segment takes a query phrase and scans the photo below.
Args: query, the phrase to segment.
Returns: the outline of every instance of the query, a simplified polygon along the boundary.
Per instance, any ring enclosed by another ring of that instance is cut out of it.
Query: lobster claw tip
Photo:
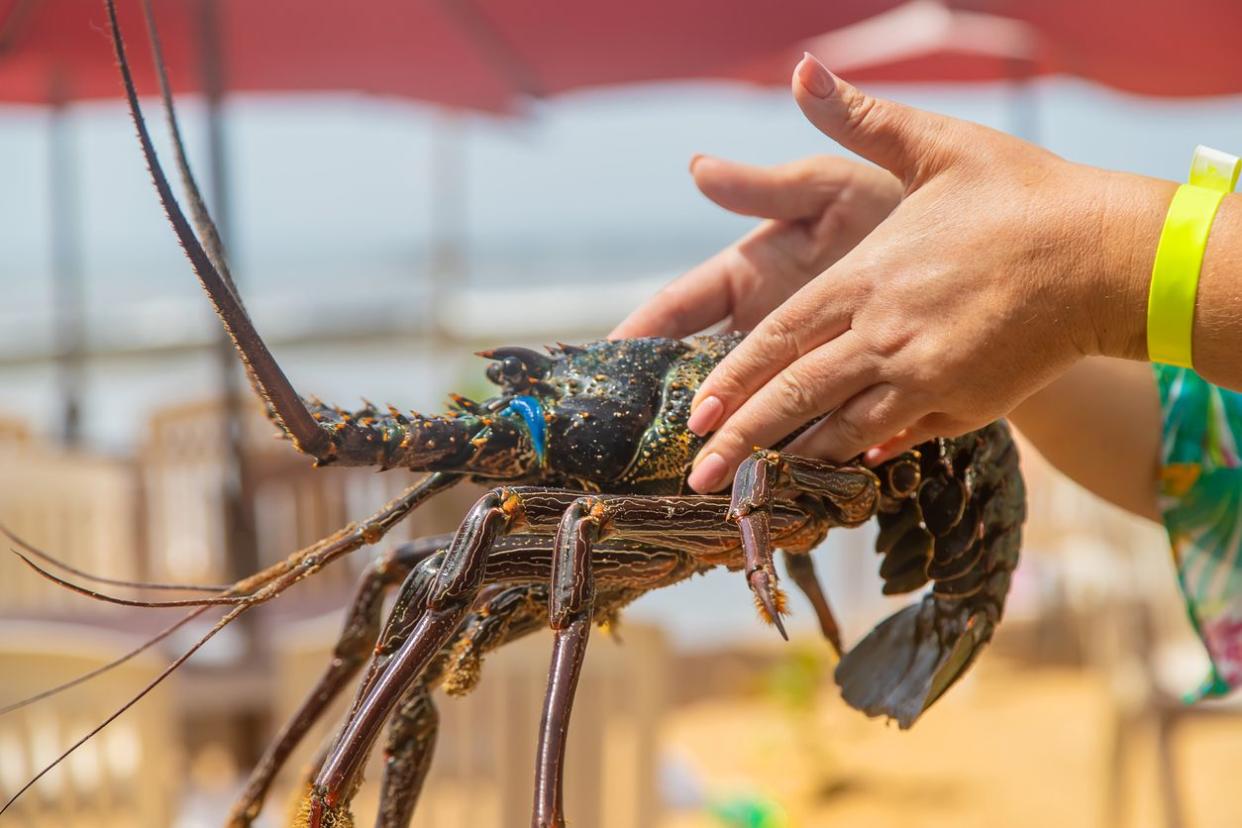
[[[789,637],[779,614],[772,617],[772,623],[775,627],[783,639],[787,642],[789,641]]]
[[[787,608],[787,598],[781,590],[772,588],[771,581],[766,572],[759,569],[748,578],[748,582],[754,595],[757,607],[762,618],[775,627],[784,640],[788,641],[789,637],[783,624],[782,617]]]

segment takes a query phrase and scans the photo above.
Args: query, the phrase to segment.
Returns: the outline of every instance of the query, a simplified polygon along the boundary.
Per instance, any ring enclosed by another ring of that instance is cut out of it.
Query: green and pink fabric
[[[1212,662],[1211,674],[1200,688],[1189,696],[1190,700],[1225,694],[1242,685],[1242,458],[1242,394],[1212,385],[1188,369],[1157,364],[1154,368],[1161,398],[1163,427],[1160,509],[1171,541],[1180,582],[1191,619],[1205,645]]]

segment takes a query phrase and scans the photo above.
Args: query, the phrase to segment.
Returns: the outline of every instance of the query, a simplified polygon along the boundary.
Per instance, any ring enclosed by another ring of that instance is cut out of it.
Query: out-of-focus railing
[[[4,817],[5,824],[35,828],[146,828],[172,825],[183,776],[178,723],[172,711],[175,688],[148,698],[85,744],[20,798]],[[88,684],[7,714],[0,721],[0,796],[5,800],[74,741],[94,727],[157,672],[161,664],[157,656],[138,657]],[[80,625],[5,623],[0,642],[0,706],[23,698],[98,667],[129,650],[136,641]]]
[[[132,461],[61,449],[33,440],[21,426],[0,422],[0,522],[21,538],[80,569],[123,579],[145,578],[141,515],[142,506],[136,467]],[[54,586],[31,573],[5,566],[10,577],[0,578],[0,611],[42,615],[97,615],[104,606]],[[6,541],[3,551],[7,557],[9,545]]]

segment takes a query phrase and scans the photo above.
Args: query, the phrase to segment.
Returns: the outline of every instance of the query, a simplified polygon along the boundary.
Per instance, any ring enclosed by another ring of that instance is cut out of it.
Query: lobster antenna
[[[123,664],[159,643],[190,622],[207,611],[211,607],[203,606],[195,609],[128,652],[107,663],[89,671],[75,678],[51,687],[31,696],[9,703],[0,708],[0,716],[53,696],[84,683]]]
[[[122,580],[110,578],[87,572],[71,565],[34,546],[11,531],[8,527],[0,523],[0,533],[21,548],[27,555],[86,581],[113,586],[152,590],[181,591],[191,591],[215,593],[227,591],[231,585],[190,584],[186,583],[179,584]]]
[[[236,298],[239,304],[244,304],[229,269],[223,243],[215,223],[210,214],[189,163],[175,107],[161,41],[155,21],[151,0],[142,0],[143,13],[160,89],[161,99],[172,141],[175,159],[184,190],[188,199],[190,212],[197,235],[212,263]]]
[[[116,13],[115,0],[104,0],[109,20],[110,33],[131,115],[149,171],[166,214],[200,282],[207,294],[263,399],[299,450],[317,457],[328,451],[331,444],[327,432],[320,428],[257,332],[230,284],[216,268],[189,224],[174,195],[155,151],[138,99]]]
[[[191,216],[198,237],[212,263],[232,292],[239,305],[244,308],[244,302],[229,269],[222,239],[211,216],[190,166],[175,107],[161,41],[155,21],[151,0],[143,0],[143,13],[160,90],[161,99],[172,141],[175,159],[183,188],[188,198]],[[264,393],[262,386],[251,365],[243,359],[243,364],[249,382],[256,395],[264,401],[265,414],[279,427],[283,428],[283,424]]]
[[[133,607],[156,608],[231,605],[245,603],[249,600],[249,596],[221,596],[193,599],[181,599],[161,601],[148,601],[118,597],[90,589],[62,578],[41,567],[25,555],[15,549],[9,550],[39,575],[56,584],[71,591],[102,602]]]
[[[43,777],[86,742],[91,739],[154,689],[217,633],[253,605],[249,604],[237,605],[218,620],[213,627],[182,654],[165,668],[141,690],[122,705],[101,722],[81,737],[28,781],[0,807],[0,816],[21,796]],[[106,0],[110,6],[113,0]]]

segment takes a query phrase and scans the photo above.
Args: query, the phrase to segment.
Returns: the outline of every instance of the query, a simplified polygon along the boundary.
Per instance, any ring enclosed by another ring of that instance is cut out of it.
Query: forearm
[[[1049,385],[1026,400],[1010,414],[1010,420],[1053,466],[1093,493],[1129,511],[1152,520],[1159,520],[1156,502],[1161,430],[1159,394],[1149,364],[1104,358],[1085,359]]]
[[[1230,195],[1225,198],[1218,212],[1209,237],[1201,274],[1194,321],[1193,344],[1194,367],[1198,373],[1211,383],[1242,392],[1242,195]]]

